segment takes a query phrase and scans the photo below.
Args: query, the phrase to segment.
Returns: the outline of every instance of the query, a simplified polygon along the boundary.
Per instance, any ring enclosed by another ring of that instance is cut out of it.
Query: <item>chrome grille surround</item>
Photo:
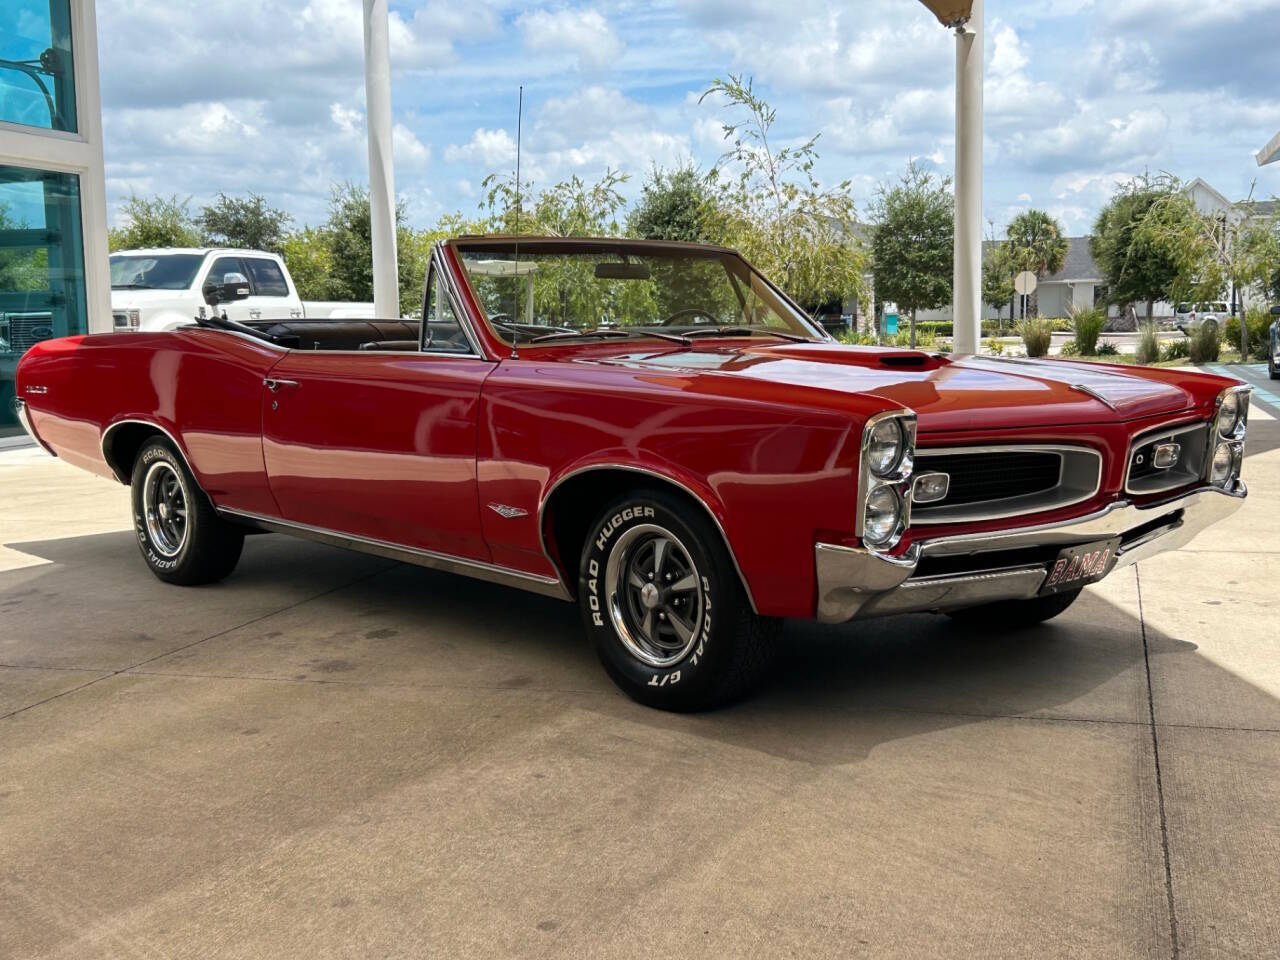
[[[918,504],[913,507],[913,518],[916,524],[963,523],[1028,515],[1061,508],[1088,500],[1098,493],[1102,476],[1102,454],[1091,447],[1060,444],[1009,444],[972,447],[918,448],[916,455],[918,460],[927,464],[929,470],[945,472],[945,458],[981,454],[1049,453],[1058,456],[1060,463],[1058,479],[1054,486],[1025,494],[958,504],[948,504],[947,499],[927,504]]]

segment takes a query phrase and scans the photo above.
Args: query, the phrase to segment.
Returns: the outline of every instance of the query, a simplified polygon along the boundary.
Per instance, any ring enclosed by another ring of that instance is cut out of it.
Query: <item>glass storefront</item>
[[[0,0],[5,9],[0,18],[4,25],[0,32],[0,121],[46,129],[77,132],[77,121],[71,29],[70,0]]]
[[[87,317],[79,179],[74,175],[0,165],[0,438],[21,432],[13,410],[14,378],[17,361],[26,350],[41,340],[87,332]]]

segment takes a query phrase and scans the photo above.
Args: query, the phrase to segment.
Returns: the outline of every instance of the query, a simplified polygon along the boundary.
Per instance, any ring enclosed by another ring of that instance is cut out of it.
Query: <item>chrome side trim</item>
[[[1058,509],[1087,501],[1096,495],[1100,488],[1103,469],[1102,455],[1098,450],[1086,446],[1063,444],[1012,444],[969,447],[916,448],[916,460],[937,456],[943,457],[970,454],[1017,452],[1041,452],[1058,454],[1060,463],[1058,482],[1054,487],[1036,494],[1022,495],[948,507],[944,504],[921,505],[915,519],[917,526],[1005,519]],[[1072,458],[1076,458],[1077,469],[1085,469],[1081,463],[1091,457],[1094,461],[1091,485],[1072,488],[1069,498],[1061,499]]]
[[[890,613],[951,609],[1008,599],[1026,599],[1036,594],[1048,568],[1040,563],[1014,568],[981,569],[982,553],[1037,546],[1060,547],[1118,536],[1166,516],[1169,520],[1120,547],[1113,571],[1186,544],[1206,528],[1233,513],[1243,504],[1248,489],[1238,480],[1230,488],[1206,487],[1162,503],[1139,507],[1128,501],[1119,501],[1095,513],[1066,522],[1019,529],[936,538],[915,543],[900,557],[889,557],[858,547],[821,543],[815,545],[817,592],[816,619],[832,623]],[[952,575],[912,578],[921,559],[926,556],[965,556],[976,556],[975,569]]]
[[[249,512],[220,507],[216,510],[222,516],[240,521],[247,521],[260,528],[423,567],[466,576],[571,602],[572,597],[558,578],[545,577],[490,563],[407,546]]]
[[[138,424],[151,427],[163,433],[172,443],[192,476],[196,476],[187,457],[185,450],[172,433],[166,428],[154,422],[140,419],[124,419],[111,423],[103,432],[100,442],[100,449],[105,463],[109,466],[120,481],[127,485],[131,483],[131,471],[127,473],[122,473],[121,468],[114,464],[107,451],[108,438],[118,428],[127,424]]]
[[[666,475],[643,467],[613,463],[604,463],[581,467],[567,473],[556,480],[555,484],[544,491],[538,504],[537,517],[539,537],[544,554],[553,568],[560,569],[552,558],[545,538],[545,508],[551,497],[557,489],[570,479],[587,472],[606,470],[619,470],[641,474],[672,484],[681,489],[701,505],[720,533],[753,611],[759,613],[748,581],[739,563],[730,540],[720,520],[703,499],[685,484]]]

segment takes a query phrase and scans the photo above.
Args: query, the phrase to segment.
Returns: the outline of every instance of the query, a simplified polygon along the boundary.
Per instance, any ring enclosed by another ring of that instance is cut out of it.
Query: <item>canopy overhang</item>
[[[971,16],[973,4],[972,0],[921,0],[924,6],[934,14],[942,25],[951,28],[958,27],[968,22]]]

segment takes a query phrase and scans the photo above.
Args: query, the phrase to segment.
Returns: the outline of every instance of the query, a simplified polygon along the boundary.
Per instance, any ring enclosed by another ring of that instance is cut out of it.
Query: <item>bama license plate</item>
[[[1038,594],[1045,595],[1078,588],[1101,579],[1108,573],[1114,564],[1121,538],[1115,537],[1108,540],[1079,545],[1062,550],[1052,565]]]

